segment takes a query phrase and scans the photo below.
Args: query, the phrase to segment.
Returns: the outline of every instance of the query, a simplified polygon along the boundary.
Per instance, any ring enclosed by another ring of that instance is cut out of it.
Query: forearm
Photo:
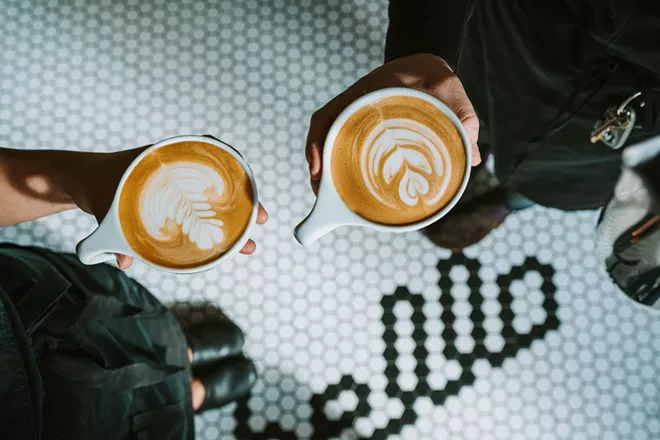
[[[89,171],[90,159],[95,154],[69,151],[45,150],[20,150],[0,148],[0,226],[5,226],[35,219],[76,207],[75,199],[83,174]]]
[[[389,9],[389,26],[387,36],[385,55],[386,62],[405,56],[422,53],[428,53],[442,57],[455,71],[458,64],[463,36],[467,22],[476,6],[478,0],[390,0]]]

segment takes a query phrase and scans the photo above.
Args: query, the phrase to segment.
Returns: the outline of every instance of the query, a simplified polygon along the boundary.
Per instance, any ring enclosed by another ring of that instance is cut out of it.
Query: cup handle
[[[360,223],[356,219],[356,215],[346,207],[337,194],[332,191],[322,188],[316,202],[308,216],[300,223],[296,227],[294,231],[294,235],[296,239],[301,245],[306,246],[317,240],[340,226]]]
[[[80,261],[86,265],[93,265],[112,260],[115,258],[115,253],[130,254],[132,253],[124,241],[119,227],[113,219],[109,218],[110,212],[93,233],[78,243],[76,247],[76,253]]]

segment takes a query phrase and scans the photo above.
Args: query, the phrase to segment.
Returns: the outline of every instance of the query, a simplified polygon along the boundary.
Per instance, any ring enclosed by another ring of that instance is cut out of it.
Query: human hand
[[[86,163],[80,164],[74,188],[70,192],[73,200],[79,208],[95,217],[99,223],[103,220],[109,209],[122,176],[133,160],[149,146],[112,153],[94,154],[87,157]],[[134,261],[133,257],[122,254],[116,254],[116,261],[120,269],[128,269]],[[268,214],[260,202],[258,209],[257,224],[265,224],[268,219]],[[240,252],[247,255],[252,254],[256,248],[256,243],[250,238]]]
[[[482,162],[477,144],[479,133],[479,121],[460,80],[445,61],[441,58],[430,54],[418,54],[397,59],[381,66],[359,80],[342,93],[315,112],[312,116],[306,144],[306,157],[308,162],[312,189],[317,195],[320,180],[323,172],[322,167],[323,148],[327,134],[333,122],[345,108],[364,94],[380,89],[392,87],[407,87],[425,92],[443,101],[457,116],[464,126],[472,147],[472,165],[475,166]]]

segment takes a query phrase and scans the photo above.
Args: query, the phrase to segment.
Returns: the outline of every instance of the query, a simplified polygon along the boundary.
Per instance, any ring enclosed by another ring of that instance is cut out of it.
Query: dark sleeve
[[[478,0],[390,0],[389,7],[389,25],[386,42],[385,55],[386,62],[405,56],[420,53],[430,53],[441,57],[447,61],[452,68],[456,69],[458,62],[463,35],[467,22],[475,8]]]

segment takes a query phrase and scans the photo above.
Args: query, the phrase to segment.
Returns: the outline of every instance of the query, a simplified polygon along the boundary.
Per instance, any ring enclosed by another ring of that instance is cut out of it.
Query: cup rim
[[[247,242],[254,227],[258,213],[259,201],[256,182],[253,172],[249,165],[237,150],[232,146],[221,140],[206,136],[198,135],[179,135],[164,139],[151,145],[136,157],[126,169],[115,191],[115,195],[107,216],[111,213],[122,239],[133,255],[143,263],[158,270],[178,274],[192,274],[206,271],[231,258],[238,253]],[[119,216],[119,203],[124,185],[129,176],[138,164],[151,152],[162,147],[172,144],[190,141],[202,142],[213,145],[227,152],[240,163],[247,175],[251,185],[253,206],[246,229],[236,242],[224,253],[214,260],[199,266],[187,268],[172,268],[152,262],[140,254],[133,248],[125,237]]]
[[[470,178],[472,165],[471,146],[467,133],[460,120],[456,115],[445,103],[425,92],[403,87],[392,87],[381,89],[364,94],[346,107],[335,120],[331,126],[326,137],[322,159],[324,172],[321,179],[319,194],[319,200],[323,191],[332,191],[337,198],[350,214],[346,213],[346,220],[342,225],[368,226],[376,230],[386,232],[404,232],[418,230],[435,222],[446,215],[458,202],[464,193]],[[368,104],[392,96],[406,96],[420,98],[432,104],[446,115],[455,126],[461,138],[466,158],[464,175],[458,190],[452,199],[438,211],[432,215],[416,222],[399,225],[389,225],[376,222],[367,219],[354,212],[341,197],[336,188],[332,175],[331,161],[334,144],[341,128],[354,113]]]

